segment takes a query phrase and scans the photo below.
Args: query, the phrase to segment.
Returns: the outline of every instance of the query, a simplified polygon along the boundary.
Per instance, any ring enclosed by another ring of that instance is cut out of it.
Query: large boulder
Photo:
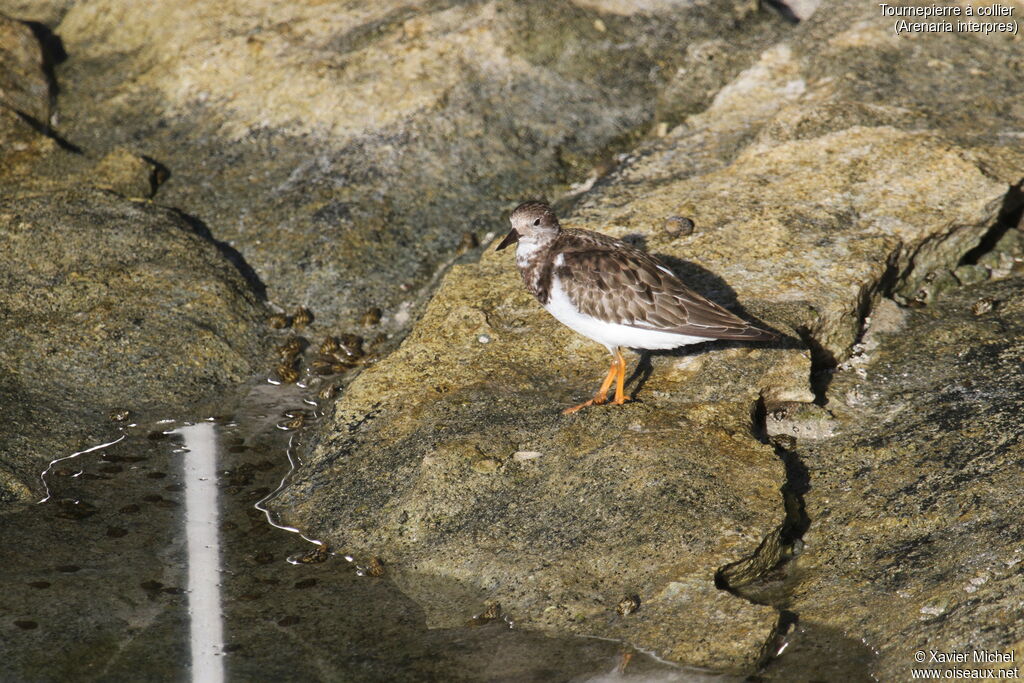
[[[0,15],[0,251],[0,309],[4,323],[0,332],[0,405],[6,417],[0,436],[0,503],[38,499],[43,486],[39,476],[49,461],[114,438],[119,431],[108,415],[199,416],[213,409],[207,402],[252,375],[263,359],[263,304],[258,294],[262,286],[233,249],[212,239],[206,226],[190,216],[140,200],[153,194],[157,164],[121,147],[97,162],[61,136],[54,124],[53,38],[40,28]]]
[[[0,249],[5,254],[0,272],[0,308],[5,322],[0,331],[0,374],[5,385],[2,475],[6,498],[26,499],[40,491],[39,473],[50,459],[93,445],[117,432],[107,417],[111,411],[131,410],[156,416],[162,411],[196,415],[211,407],[202,405],[228,387],[246,380],[264,360],[262,325],[265,312],[252,287],[220,247],[204,237],[178,212],[143,202],[130,201],[109,191],[83,189],[49,194],[17,194],[0,197]]]

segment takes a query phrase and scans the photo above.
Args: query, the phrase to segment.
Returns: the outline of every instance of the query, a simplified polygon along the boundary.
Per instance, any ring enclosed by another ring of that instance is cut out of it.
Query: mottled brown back
[[[584,230],[563,230],[545,256],[553,262],[555,256],[562,255],[562,265],[553,267],[552,275],[558,279],[570,300],[581,312],[600,319],[640,328],[715,339],[767,340],[776,337],[771,333],[757,328],[684,285],[670,270],[650,255],[614,238]],[[546,302],[548,291],[537,297]]]

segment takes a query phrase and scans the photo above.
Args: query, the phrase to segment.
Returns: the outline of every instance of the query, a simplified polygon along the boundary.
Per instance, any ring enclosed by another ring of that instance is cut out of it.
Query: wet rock
[[[128,201],[108,192],[85,189],[46,196],[8,194],[0,199],[0,247],[5,255],[0,271],[0,306],[6,322],[0,330],[0,370],[5,378],[3,443],[6,497],[26,498],[26,489],[11,482],[13,478],[39,493],[38,474],[50,459],[108,440],[117,434],[109,418],[131,406],[132,411],[174,410],[195,412],[218,391],[249,377],[262,358],[261,333],[262,308],[248,283],[214,245],[198,235],[176,211]]]
[[[909,312],[904,329],[884,336],[862,375],[847,369],[837,373],[829,393],[838,425],[836,438],[798,444],[797,453],[808,471],[810,487],[804,498],[811,525],[805,537],[806,549],[790,568],[795,584],[786,606],[798,614],[801,625],[786,653],[769,670],[771,680],[802,680],[823,669],[836,672],[830,679],[846,680],[840,671],[872,675],[875,680],[906,680],[916,650],[1008,651],[1024,639],[1019,600],[1024,591],[1020,538],[1024,537],[1020,435],[1024,432],[1020,397],[1024,394],[1024,280],[1018,278],[951,291],[933,306]],[[971,304],[982,297],[1005,303],[981,319],[971,314]],[[863,643],[871,654],[861,661],[838,634]],[[960,669],[983,666],[972,662]]]
[[[956,268],[952,273],[960,285],[973,285],[983,282],[989,278],[989,271],[983,266],[972,264],[966,264]]]
[[[990,251],[982,256],[978,262],[978,267],[984,268],[991,279],[1000,279],[1024,273],[1024,231],[1020,228],[1009,229],[995,244]]]
[[[508,203],[522,196],[556,193],[587,177],[596,163],[643,136],[656,117],[700,109],[718,89],[788,25],[748,0],[730,0],[712,7],[689,3],[617,3],[608,11],[588,3],[546,0],[411,4],[394,0],[344,8],[263,0],[236,11],[212,0],[191,4],[187,21],[171,6],[147,6],[124,0],[103,0],[70,8],[57,30],[71,58],[57,69],[62,86],[60,109],[66,136],[99,157],[118,145],[134,148],[166,165],[174,175],[161,190],[161,199],[205,220],[217,236],[238,248],[265,281],[271,300],[306,303],[331,327],[355,322],[370,305],[393,312],[431,282],[437,266],[459,250],[464,234],[491,232]],[[717,60],[689,53],[685,45],[729,41]],[[658,102],[671,78],[674,96]],[[397,317],[385,321],[394,329],[408,325]]]

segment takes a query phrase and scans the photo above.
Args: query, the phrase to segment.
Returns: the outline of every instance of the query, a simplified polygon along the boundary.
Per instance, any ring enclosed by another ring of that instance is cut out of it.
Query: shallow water
[[[127,425],[102,445],[56,458],[42,477],[49,494],[40,503],[4,516],[0,525],[0,662],[4,681],[129,680],[314,680],[663,681],[726,680],[719,676],[678,668],[620,643],[576,637],[555,638],[517,628],[510,618],[473,627],[471,614],[457,615],[466,627],[429,629],[423,610],[383,576],[368,576],[342,554],[317,552],[318,545],[277,523],[262,505],[287,477],[294,456],[289,449],[294,432],[281,428],[301,412],[310,421],[317,415],[295,386],[255,386],[237,414],[191,425],[168,421]]]

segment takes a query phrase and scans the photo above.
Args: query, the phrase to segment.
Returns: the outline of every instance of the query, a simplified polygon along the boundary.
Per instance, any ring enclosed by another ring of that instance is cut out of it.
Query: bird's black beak
[[[517,243],[520,237],[519,233],[513,228],[509,232],[497,247],[496,252],[503,249],[514,243]]]

